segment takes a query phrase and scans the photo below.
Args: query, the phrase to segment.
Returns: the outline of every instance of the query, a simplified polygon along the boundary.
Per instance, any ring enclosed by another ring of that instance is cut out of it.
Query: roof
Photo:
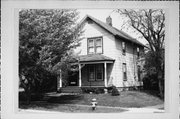
[[[90,62],[103,61],[113,61],[115,60],[111,58],[103,55],[101,54],[91,54],[87,55],[80,55],[79,57],[79,61],[82,62]]]
[[[139,45],[145,47],[145,45],[140,42],[126,33],[120,30],[118,30],[118,29],[103,22],[91,16],[88,15],[87,14],[81,22],[81,25],[87,18],[88,20],[88,18],[92,20],[106,30],[115,36],[117,36],[124,39]]]

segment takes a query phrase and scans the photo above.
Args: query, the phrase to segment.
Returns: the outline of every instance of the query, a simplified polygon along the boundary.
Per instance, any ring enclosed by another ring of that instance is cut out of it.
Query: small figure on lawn
[[[92,110],[95,110],[97,105],[97,102],[95,98],[93,98],[91,102],[92,108]]]

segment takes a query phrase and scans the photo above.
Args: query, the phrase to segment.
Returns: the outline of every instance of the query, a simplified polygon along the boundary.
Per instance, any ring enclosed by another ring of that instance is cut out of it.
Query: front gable
[[[103,50],[102,54],[107,55],[105,56],[113,57],[113,53],[115,48],[115,39],[113,35],[99,25],[97,23],[90,19],[88,19],[83,22],[82,27],[83,34],[82,36],[83,38],[80,43],[81,44],[80,47],[77,48],[80,53],[79,55],[87,55],[88,53],[88,39],[102,38],[102,50]]]

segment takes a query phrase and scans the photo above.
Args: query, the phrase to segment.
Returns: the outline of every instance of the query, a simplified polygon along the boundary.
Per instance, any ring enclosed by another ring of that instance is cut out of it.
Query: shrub
[[[113,86],[109,86],[111,87],[107,87],[108,93],[112,93],[112,89],[117,87]]]
[[[104,88],[96,88],[95,91],[96,94],[100,94],[104,93]]]
[[[98,94],[104,93],[104,88],[100,87],[94,88],[96,87],[83,87],[81,88],[83,93],[90,93],[90,92]]]
[[[113,96],[117,96],[120,95],[120,94],[117,88],[115,87],[113,87],[111,95]]]
[[[38,101],[42,100],[44,95],[39,93],[35,94],[36,93],[33,93],[30,95],[31,99],[29,100],[34,101]],[[27,95],[25,92],[19,92],[19,101],[27,101],[28,100]]]
[[[44,96],[42,95],[44,94],[32,94],[31,97],[31,101],[38,101],[42,100]]]

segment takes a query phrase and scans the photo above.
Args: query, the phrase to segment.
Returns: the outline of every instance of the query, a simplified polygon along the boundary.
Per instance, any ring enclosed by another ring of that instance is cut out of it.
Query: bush
[[[88,93],[93,92],[91,93],[99,94],[104,93],[104,88],[100,87],[94,88],[96,87],[83,87],[81,88],[83,93]]]
[[[25,92],[19,92],[19,101],[26,101],[27,100],[27,96],[26,96]]]
[[[113,86],[109,86],[111,87],[107,87],[108,93],[112,93],[112,89],[117,87]]]
[[[36,94],[34,93],[30,95],[31,99],[29,100],[34,101],[39,101],[43,99],[44,95],[39,93]],[[19,92],[19,101],[27,101],[28,100],[27,95],[25,92]]]
[[[113,96],[117,96],[120,95],[120,94],[117,88],[115,87],[113,87],[111,95]]]
[[[95,91],[96,94],[100,94],[104,93],[104,88],[96,88]]]
[[[155,75],[146,75],[143,79],[143,89],[146,90],[158,90],[158,83],[157,76]]]
[[[31,101],[38,101],[42,100],[44,96],[42,95],[44,94],[40,94],[36,93],[38,94],[32,94],[31,97]]]

